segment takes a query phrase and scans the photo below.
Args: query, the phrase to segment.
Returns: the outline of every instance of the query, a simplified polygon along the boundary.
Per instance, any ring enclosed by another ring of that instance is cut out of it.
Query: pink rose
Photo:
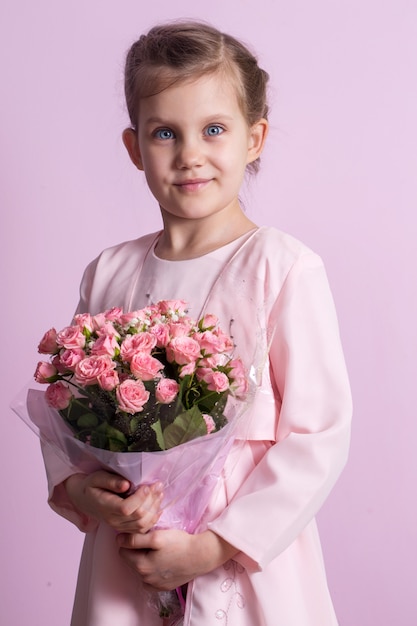
[[[213,370],[211,367],[201,367],[199,366],[196,370],[196,376],[198,380],[205,380],[206,377],[208,377],[212,374]]]
[[[202,380],[206,382],[209,390],[219,393],[226,391],[229,387],[229,380],[226,374],[222,372],[209,370],[202,376]]]
[[[120,347],[120,355],[123,361],[129,362],[131,360],[135,353],[141,352],[150,354],[152,350],[157,344],[157,340],[155,336],[149,332],[142,332],[137,334],[129,335],[124,339]]]
[[[160,323],[156,323],[155,325],[150,328],[149,332],[156,337],[156,346],[160,347],[164,347],[168,344],[170,337],[168,326],[165,324]]]
[[[187,318],[184,318],[180,320],[175,322],[170,322],[168,325],[170,335],[172,338],[175,337],[185,336],[189,334],[191,329],[193,328],[193,323],[191,319]]]
[[[43,384],[50,383],[52,378],[57,375],[57,370],[53,364],[46,362],[38,362],[34,377],[37,382]]]
[[[206,314],[200,320],[198,324],[199,328],[203,331],[208,330],[212,330],[216,327],[218,323],[218,319],[215,315],[211,314]]]
[[[219,329],[213,331],[208,330],[193,336],[200,344],[201,350],[208,354],[230,352],[233,348],[233,343],[230,337],[224,333]]]
[[[83,314],[79,314],[75,315],[74,319],[75,325],[79,327],[82,332],[84,328],[89,332],[93,332],[94,329],[92,317],[89,313],[81,313]]]
[[[194,336],[195,340],[200,344],[201,351],[207,354],[212,354],[217,353],[222,351],[223,343],[219,339],[217,335],[211,331],[207,330],[202,333],[196,333]]]
[[[156,388],[155,395],[157,402],[164,404],[168,404],[174,401],[178,393],[179,389],[179,384],[175,381],[171,379],[165,378],[161,378]]]
[[[50,385],[45,392],[45,398],[49,406],[57,410],[62,410],[68,407],[73,396],[71,392],[67,386],[63,382],[59,381]]]
[[[159,311],[158,307],[154,306],[146,308],[147,316],[146,323],[152,326],[153,325],[160,323],[164,323],[165,321],[165,316]]]
[[[97,332],[105,323],[106,325],[106,319],[104,313],[98,313],[92,317],[92,321],[93,331]]]
[[[91,355],[107,355],[113,358],[119,349],[119,345],[116,336],[112,335],[104,334],[100,335],[94,343],[91,349]]]
[[[112,337],[121,338],[120,337],[119,333],[111,321],[106,321],[96,330],[96,334],[101,337],[103,335]]]
[[[215,431],[216,428],[215,423],[211,415],[205,414],[202,415],[202,416],[206,424],[207,432],[207,434],[209,434],[214,431]]]
[[[232,359],[228,365],[231,369],[229,375],[232,381],[231,388],[234,394],[238,397],[243,396],[247,393],[248,389],[248,383],[246,374],[244,366],[240,359]]]
[[[229,387],[230,383],[228,378],[226,374],[218,371],[214,371],[212,375],[211,380],[208,384],[208,389],[215,391],[219,393],[226,391]]]
[[[149,393],[141,381],[137,380],[127,379],[118,386],[116,390],[116,395],[120,410],[130,414],[134,414],[143,410],[143,407],[149,399]]]
[[[99,385],[103,390],[108,391],[115,389],[120,382],[118,374],[116,370],[112,369],[108,369],[98,376],[97,379]]]
[[[219,347],[219,351],[224,352],[231,352],[234,348],[233,340],[232,340],[230,336],[225,333],[219,328],[214,331],[214,333],[217,337]]]
[[[134,327],[139,325],[147,320],[147,309],[141,309],[134,311],[128,312],[121,315],[120,320],[121,325],[126,328],[130,327]]]
[[[231,374],[232,378],[237,377],[245,377],[246,372],[245,371],[245,367],[241,359],[235,358],[237,359],[231,359],[227,366],[231,368]]]
[[[115,368],[115,364],[110,356],[102,355],[98,356],[94,355],[94,356],[87,357],[75,365],[75,376],[77,383],[83,386],[93,385],[98,383],[98,377],[106,371]]]
[[[179,374],[181,378],[183,378],[187,375],[191,375],[195,372],[196,368],[196,363],[197,362],[193,361],[191,362],[186,364],[181,367],[180,374]]]
[[[130,368],[133,375],[137,378],[147,381],[152,380],[159,376],[159,372],[164,368],[163,364],[157,359],[145,352],[136,352],[132,358],[130,364]]]
[[[199,361],[199,367],[215,369],[220,366],[224,366],[228,364],[230,358],[225,354],[221,353],[219,354],[212,354],[200,360]]]
[[[52,364],[54,365],[57,370],[59,374],[63,374],[69,371],[63,366],[63,365],[60,360],[60,355],[58,354],[54,356],[52,360]]]
[[[123,309],[119,307],[114,307],[110,309],[105,311],[104,314],[105,319],[112,322],[120,322],[121,317],[123,314]]]
[[[174,337],[166,348],[167,358],[169,362],[175,362],[180,365],[184,365],[197,360],[201,356],[200,351],[200,347],[197,341],[189,337],[182,336],[180,337]]]
[[[55,354],[59,348],[57,344],[57,333],[55,329],[56,328],[52,328],[46,332],[42,338],[38,346],[38,352],[42,354]]]
[[[58,345],[68,349],[80,348],[84,348],[86,341],[86,339],[81,330],[76,326],[69,326],[61,330],[57,335],[57,341]]]
[[[81,360],[85,358],[85,352],[80,348],[76,348],[74,349],[67,349],[62,351],[59,357],[60,364],[61,366],[60,370],[63,371],[67,370],[74,371],[75,367]]]
[[[180,315],[184,314],[187,306],[187,302],[182,300],[160,300],[157,304],[159,310],[161,314],[165,315],[169,315],[173,313]]]

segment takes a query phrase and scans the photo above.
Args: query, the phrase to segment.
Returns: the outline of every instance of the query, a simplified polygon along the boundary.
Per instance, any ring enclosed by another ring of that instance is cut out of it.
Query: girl
[[[326,498],[346,461],[352,405],[332,299],[321,259],[297,240],[272,228],[258,227],[243,213],[238,196],[246,170],[256,170],[268,130],[266,94],[267,76],[251,53],[238,41],[204,24],[186,22],[157,26],[132,45],[126,60],[125,89],[131,124],[122,137],[133,164],[144,173],[162,214],[163,230],[106,250],[87,268],[82,282],[79,312],[95,313],[118,305],[129,311],[163,299],[183,299],[190,303],[190,314],[197,319],[204,310],[217,315],[223,328],[230,328],[238,351],[250,367],[253,355],[265,352],[257,392],[240,435],[231,451],[198,532],[192,536],[181,530],[153,530],[162,496],[162,486],[142,487],[126,500],[119,497],[129,486],[127,481],[102,471],[86,476],[63,464],[47,446],[44,451],[49,480],[51,506],[86,533],[72,621],[72,626],[158,626],[163,622],[149,606],[142,587],[168,591],[186,585],[185,626],[334,626],[337,622],[329,595],[314,516]]]

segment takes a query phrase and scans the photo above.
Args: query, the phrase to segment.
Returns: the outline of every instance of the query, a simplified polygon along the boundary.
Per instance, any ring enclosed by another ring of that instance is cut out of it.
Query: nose
[[[177,144],[176,163],[177,168],[182,169],[190,169],[201,166],[204,161],[204,149],[200,142],[197,138],[184,138]]]

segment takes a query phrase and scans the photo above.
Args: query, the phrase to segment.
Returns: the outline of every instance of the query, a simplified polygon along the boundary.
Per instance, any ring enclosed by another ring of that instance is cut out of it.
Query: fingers
[[[117,536],[117,542],[119,546],[119,552],[120,556],[133,571],[140,576],[143,586],[150,590],[159,590],[168,589],[168,587],[164,587],[165,580],[163,574],[162,577],[157,565],[154,561],[155,556],[159,548],[158,543],[155,539],[158,535],[158,530],[145,535],[137,534],[121,534]],[[169,588],[174,588],[169,584]]]
[[[160,517],[163,494],[162,490],[163,486],[160,482],[149,485],[142,485],[132,494],[124,498],[119,497],[131,488],[130,482],[121,476],[102,470],[100,470],[89,475],[76,474],[68,478],[66,482],[67,493],[75,506],[84,513],[108,524],[118,532],[146,533],[154,526]]]
[[[143,508],[146,510],[153,508],[156,502],[161,500],[163,495],[163,487],[162,483],[158,482],[151,485],[142,485],[131,495],[126,499],[126,503],[130,503],[128,504],[135,508]]]
[[[137,551],[120,547],[119,552],[120,556],[133,571],[140,576],[143,585],[150,589],[153,588],[149,585],[152,574],[152,567],[150,566],[147,551]]]
[[[98,470],[100,471],[95,472],[90,475],[89,486],[93,488],[97,488],[119,494],[123,494],[129,490],[131,486],[129,481],[118,475],[102,470]]]
[[[163,497],[162,486],[161,482],[156,484],[140,486],[136,492],[124,500],[121,506],[121,512],[124,518],[121,529],[125,532],[135,532],[146,533],[155,525],[159,518],[161,513],[161,505]]]
[[[193,564],[192,536],[183,531],[171,530],[155,530],[145,535],[135,534],[122,534],[117,536],[117,541],[120,556],[140,577],[144,584],[158,590],[170,590],[182,585],[194,578],[195,568]]]
[[[158,549],[158,541],[155,541],[155,537],[157,536],[157,531],[145,534],[131,533],[122,533],[117,536],[117,542],[120,548],[124,548],[130,550],[142,550],[147,551],[151,550]]]

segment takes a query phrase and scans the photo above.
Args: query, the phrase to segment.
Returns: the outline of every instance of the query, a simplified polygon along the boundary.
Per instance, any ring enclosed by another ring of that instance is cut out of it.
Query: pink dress
[[[184,626],[336,626],[337,622],[327,585],[319,538],[314,518],[340,474],[348,454],[351,413],[351,399],[334,306],[321,259],[297,240],[272,228],[261,227],[220,250],[192,261],[171,262],[155,258],[153,248],[157,233],[105,250],[86,270],[81,287],[80,311],[95,313],[119,305],[130,311],[160,299],[182,298],[193,304],[189,314],[197,318],[203,310],[217,315],[223,328],[232,334],[239,353],[259,380],[258,390],[204,517],[200,529],[210,528],[240,550],[234,560],[188,584]],[[52,508],[86,532],[71,626],[161,626],[161,620],[150,608],[137,578],[118,557],[113,531],[73,509],[60,483],[75,470],[62,462],[50,448],[43,446]]]

